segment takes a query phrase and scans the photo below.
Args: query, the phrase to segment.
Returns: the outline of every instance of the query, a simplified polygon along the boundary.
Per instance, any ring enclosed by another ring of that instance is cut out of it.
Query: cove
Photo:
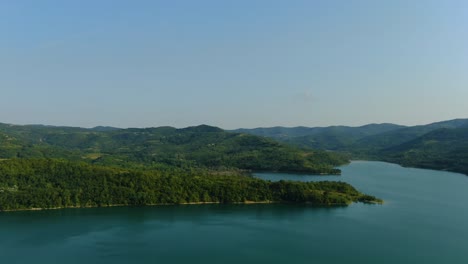
[[[280,179],[307,181],[335,180],[348,182],[361,191],[381,198],[386,202],[382,205],[354,204],[347,207],[318,208],[305,205],[271,204],[231,205],[189,205],[142,207],[124,207],[11,212],[0,213],[0,260],[5,263],[223,263],[468,263],[468,178],[464,175],[447,172],[408,168],[381,162],[355,161],[341,168],[342,176],[314,176],[272,173],[258,173],[256,177],[275,181]]]

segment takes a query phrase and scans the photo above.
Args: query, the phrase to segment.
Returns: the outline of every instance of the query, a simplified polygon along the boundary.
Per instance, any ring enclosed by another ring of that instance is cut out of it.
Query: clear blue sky
[[[65,125],[89,127],[100,125],[127,127],[143,127],[167,125],[181,127],[205,123],[226,128],[270,126],[296,126],[357,125],[387,122],[411,125],[468,116],[468,1],[395,0],[387,1],[290,0],[182,1],[81,0],[75,1],[0,0],[0,123]]]

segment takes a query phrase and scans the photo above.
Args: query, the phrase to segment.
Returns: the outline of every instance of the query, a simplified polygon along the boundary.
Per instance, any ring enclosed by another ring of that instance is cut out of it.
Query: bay
[[[406,168],[383,162],[355,161],[342,168],[342,176],[315,176],[273,173],[258,173],[256,177],[271,180],[295,180],[306,181],[335,180],[348,182],[361,191],[384,199],[384,205],[353,204],[347,207],[322,208],[305,205],[281,204],[225,205],[194,205],[76,209],[12,212],[0,213],[0,260],[5,263],[248,263],[468,263],[468,176],[448,172]]]

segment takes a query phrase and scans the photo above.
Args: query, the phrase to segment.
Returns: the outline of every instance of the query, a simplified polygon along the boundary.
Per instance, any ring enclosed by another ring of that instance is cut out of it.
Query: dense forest
[[[462,127],[460,128],[443,128],[435,130],[408,142],[382,150],[381,155],[386,161],[398,163],[407,166],[451,171],[463,173],[468,175],[468,127]]]
[[[94,207],[121,205],[131,206],[165,204],[203,203],[285,202],[306,203],[317,205],[345,205],[354,202],[381,202],[374,197],[362,194],[346,183],[332,182],[307,183],[282,181],[270,182],[250,177],[248,171],[284,171],[320,174],[340,174],[334,167],[347,162],[346,156],[325,151],[305,150],[266,138],[242,133],[226,132],[218,128],[205,125],[180,129],[169,127],[138,129],[121,129],[109,127],[98,127],[90,129],[67,127],[54,127],[38,125],[22,126],[0,124],[0,210],[13,210],[41,208]]]
[[[247,134],[226,132],[218,128],[204,125],[180,129],[168,127],[137,129],[120,129],[108,127],[97,127],[93,129],[88,129],[68,127],[54,127],[37,125],[23,126],[0,124],[0,159],[23,158],[60,158],[78,162],[82,161],[97,165],[138,169],[160,169],[166,167],[220,169],[231,168],[258,171],[279,171],[302,172],[316,174],[340,174],[339,170],[333,167],[349,162],[345,156],[325,151],[313,150],[303,150],[266,138]]]
[[[284,127],[259,128],[251,129],[241,129],[233,130],[233,132],[239,132],[272,138],[283,142],[302,147],[306,147],[314,149],[341,150],[351,148],[354,142],[364,138],[396,130],[405,127],[400,125],[390,124],[370,124],[358,127],[339,126],[321,127],[294,127],[290,128]]]
[[[456,119],[424,125],[406,127],[390,124],[375,124],[359,127],[295,128],[264,128],[248,130],[248,129],[238,130],[247,133],[267,136],[303,148],[315,148],[331,150],[341,153],[351,159],[379,160],[397,163],[406,166],[445,170],[464,173],[468,175],[468,119]]]
[[[157,171],[140,170],[119,168],[112,168],[60,160],[44,159],[13,159],[0,161],[0,211],[39,208],[98,207],[118,205],[130,205],[135,206],[165,204],[200,203],[233,203],[256,202],[282,202],[309,203],[315,205],[347,205],[354,202],[380,203],[379,199],[359,192],[350,185],[342,182],[293,182],[287,181],[271,182],[236,173],[226,173],[222,174],[203,169],[186,170],[175,167]]]

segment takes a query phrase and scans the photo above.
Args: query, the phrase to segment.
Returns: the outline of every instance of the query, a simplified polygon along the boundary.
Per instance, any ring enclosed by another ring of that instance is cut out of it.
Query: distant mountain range
[[[363,138],[396,130],[405,127],[398,125],[384,123],[386,124],[371,124],[358,127],[341,126],[319,127],[295,127],[291,128],[283,127],[259,128],[249,129],[243,129],[231,130],[234,132],[239,132],[268,137],[278,140],[290,143],[295,145],[304,146],[316,149],[339,150],[350,146],[357,141]]]
[[[305,127],[301,126],[297,127],[283,127],[279,126],[266,128],[242,129],[231,130],[234,132],[240,132],[247,133],[279,139],[284,139],[307,136],[310,136],[322,134],[339,133],[348,134],[354,136],[359,137],[377,134],[393,130],[404,127],[399,125],[385,123],[383,124],[370,124],[358,127],[342,126],[316,127]]]
[[[19,126],[0,123],[0,159],[21,158],[60,158],[77,161],[83,161],[94,164],[136,168],[151,168],[165,166],[219,168],[234,168],[252,170],[290,171],[316,173],[334,173],[333,166],[346,163],[347,158],[388,161],[410,166],[453,171],[468,174],[468,119],[457,119],[417,126],[405,126],[393,124],[373,124],[357,127],[340,126],[320,127],[280,127],[245,129],[226,131],[216,127],[204,125],[179,129],[171,127],[145,128],[132,128],[124,129],[100,126],[92,128],[60,127],[39,125]]]
[[[304,172],[318,174],[335,174],[340,172],[334,166],[348,162],[345,158],[331,152],[304,150],[266,138],[253,135],[227,132],[219,128],[205,125],[178,129],[171,127],[121,129],[110,127],[97,127],[89,129],[70,127],[58,127],[38,125],[29,125],[23,126],[4,124],[0,124],[0,159],[25,158],[50,158],[84,162],[100,165],[119,167],[143,169],[159,169],[163,167],[192,168],[203,168],[219,170],[228,169]]]
[[[336,126],[315,128],[299,127],[291,128],[279,127],[248,129],[239,129],[234,131],[269,137],[287,143],[305,148],[309,148],[329,150],[349,153],[352,158],[384,160],[398,163],[403,165],[453,171],[468,174],[468,119],[455,119],[426,125],[412,126],[404,126],[392,124],[373,124],[357,127]]]

